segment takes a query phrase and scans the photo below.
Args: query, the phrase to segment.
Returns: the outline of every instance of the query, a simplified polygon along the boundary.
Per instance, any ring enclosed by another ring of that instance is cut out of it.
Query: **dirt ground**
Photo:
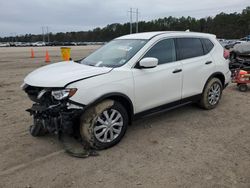
[[[19,48],[0,48],[0,168],[0,187],[112,187],[190,187],[194,188],[213,187],[224,188],[228,187],[243,188],[250,188],[250,91],[243,93],[239,92],[232,84],[225,90],[220,104],[216,109],[209,111],[202,110],[193,105],[187,106],[164,113],[145,118],[135,122],[129,128],[123,140],[113,148],[105,150],[99,152],[100,156],[81,159],[70,157],[63,151],[61,143],[53,136],[47,136],[39,138],[35,138],[29,135],[28,128],[32,123],[32,119],[25,110],[31,106],[31,102],[20,88],[24,78],[28,73],[37,68],[46,65],[44,61],[45,49],[48,49],[52,62],[60,61],[60,47],[38,47],[34,48],[36,58],[30,59],[30,48],[21,47]],[[94,50],[97,46],[85,46],[81,47],[72,47],[72,58],[77,60]]]

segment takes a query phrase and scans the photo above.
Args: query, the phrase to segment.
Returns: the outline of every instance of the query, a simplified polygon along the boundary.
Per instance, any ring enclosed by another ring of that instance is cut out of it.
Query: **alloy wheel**
[[[214,105],[217,104],[220,98],[221,92],[221,88],[219,84],[218,83],[214,83],[210,88],[208,92],[208,101],[210,105]]]
[[[123,125],[123,118],[120,112],[116,110],[111,108],[104,111],[97,117],[94,128],[94,134],[96,138],[99,142],[106,143],[111,142],[117,138],[121,133]]]

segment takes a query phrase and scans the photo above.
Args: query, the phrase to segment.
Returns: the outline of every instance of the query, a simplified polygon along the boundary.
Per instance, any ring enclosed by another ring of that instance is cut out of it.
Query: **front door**
[[[143,57],[153,57],[158,59],[158,66],[154,68],[146,68],[148,69],[140,68],[133,68],[132,70],[134,78],[134,89],[135,101],[136,105],[135,108],[135,112],[137,113],[172,102],[177,101],[181,99],[182,79],[182,66],[180,62],[176,62],[176,56],[174,39],[163,39],[155,44],[152,48],[149,49]]]

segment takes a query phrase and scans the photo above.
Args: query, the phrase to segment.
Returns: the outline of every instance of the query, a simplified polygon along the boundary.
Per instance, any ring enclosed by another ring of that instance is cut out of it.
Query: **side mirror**
[[[151,57],[147,57],[142,59],[141,59],[139,63],[139,67],[142,68],[153,68],[157,66],[158,64],[158,59],[156,58]]]

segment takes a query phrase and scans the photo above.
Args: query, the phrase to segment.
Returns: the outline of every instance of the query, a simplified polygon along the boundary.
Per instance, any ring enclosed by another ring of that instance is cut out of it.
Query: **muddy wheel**
[[[213,79],[209,80],[204,89],[203,94],[202,92],[202,97],[199,104],[200,106],[201,107],[208,110],[215,108],[218,104],[221,98],[222,92],[222,85],[221,81],[217,78],[211,78]]]
[[[126,109],[118,102],[111,100],[106,100],[90,108],[83,114],[81,118],[80,129],[81,136],[88,146],[95,149],[105,149],[113,146],[119,142],[125,134],[128,124],[128,115]]]
[[[31,135],[35,137],[44,136],[47,132],[47,131],[43,126],[42,120],[40,119],[34,118],[34,124],[29,127],[29,131]]]
[[[239,91],[244,92],[246,92],[248,88],[247,84],[239,84],[238,87]]]

